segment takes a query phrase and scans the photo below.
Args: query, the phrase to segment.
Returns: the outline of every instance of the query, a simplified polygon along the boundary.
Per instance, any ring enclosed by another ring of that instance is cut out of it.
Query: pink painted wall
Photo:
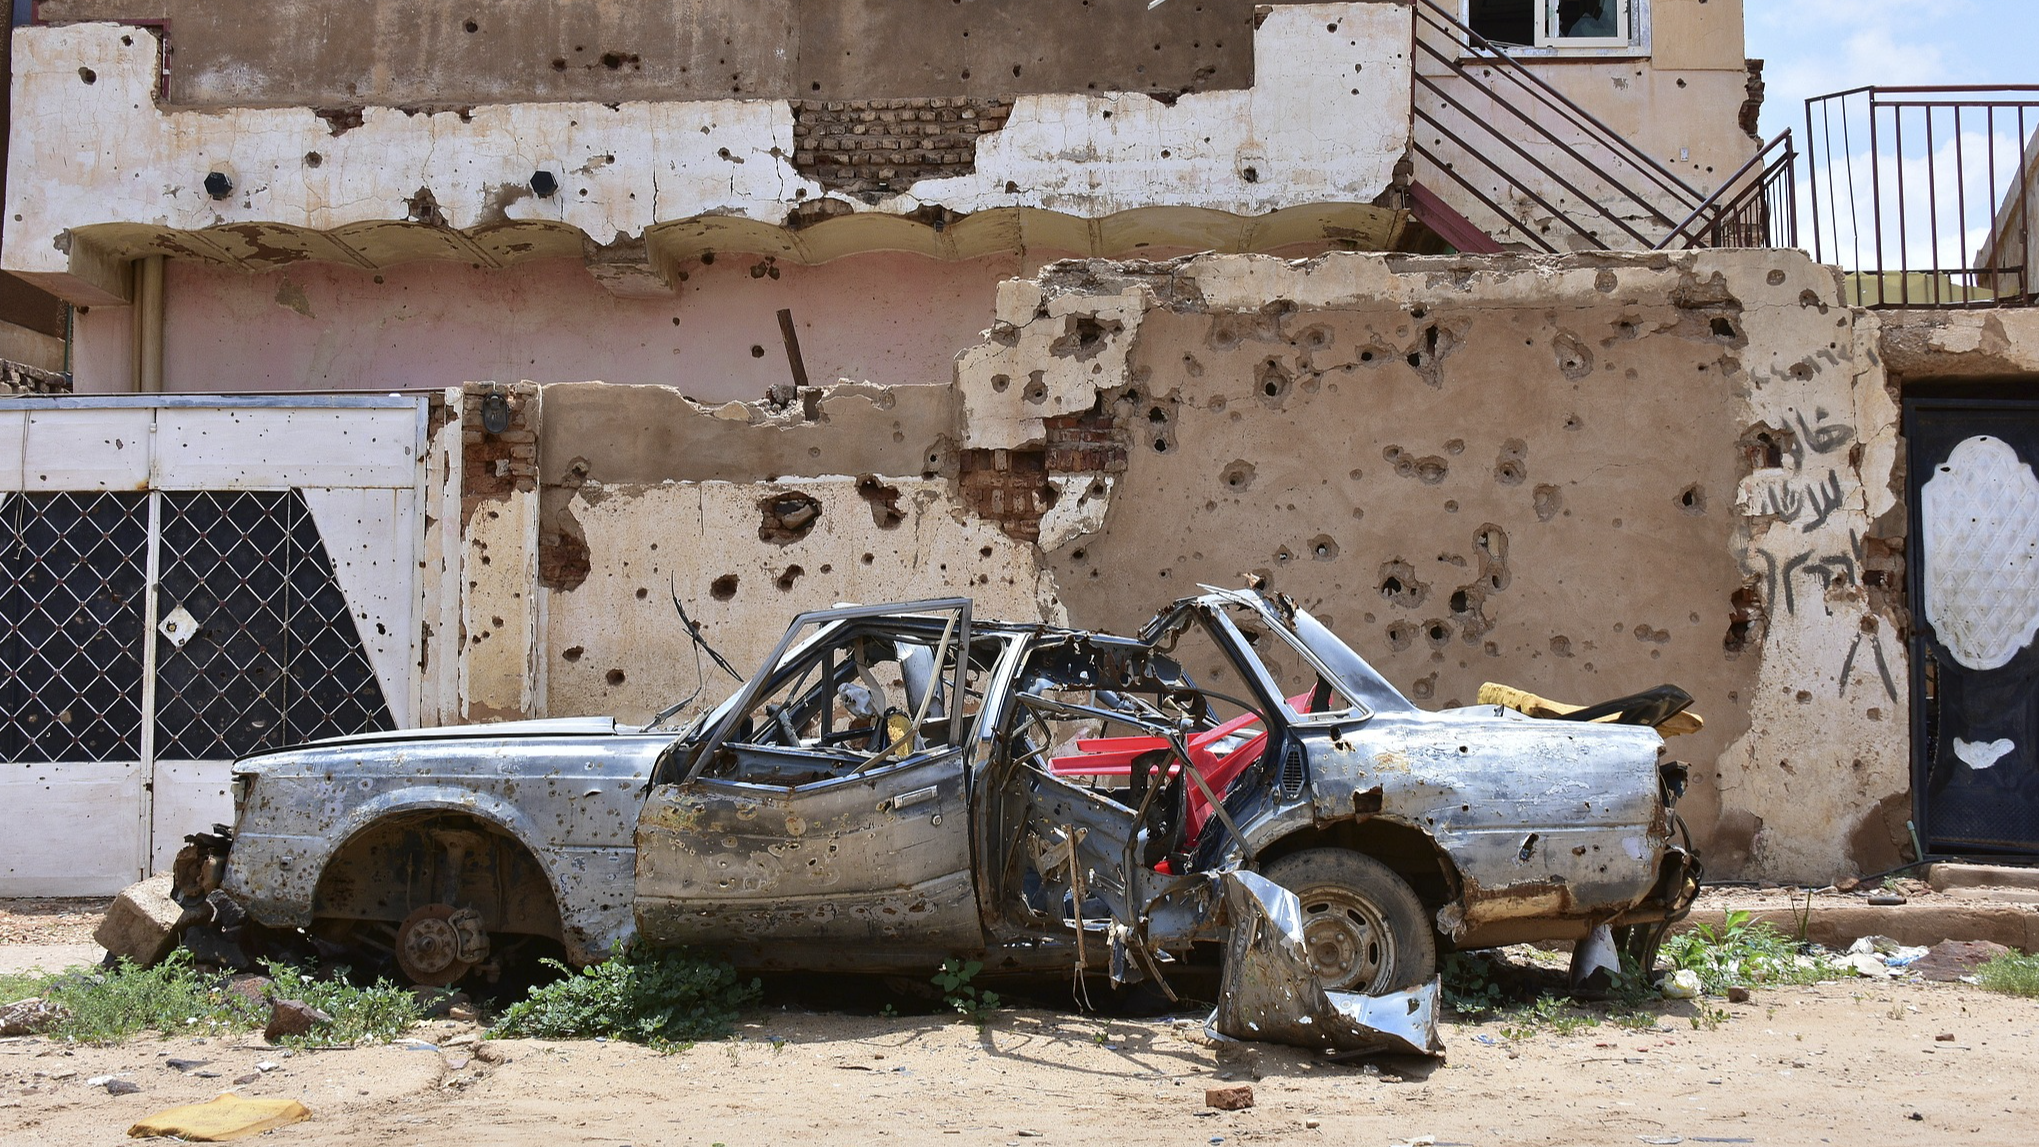
[[[789,376],[775,311],[792,309],[810,381],[821,385],[841,377],[890,384],[950,384],[952,357],[990,325],[998,281],[1032,273],[1055,253],[944,262],[909,254],[873,253],[811,267],[725,254],[710,265],[691,264],[676,298],[627,300],[607,293],[576,260],[545,260],[497,271],[441,262],[417,262],[374,273],[332,264],[300,264],[277,272],[246,274],[173,259],[166,268],[165,390],[177,392],[385,390],[447,386],[470,380],[605,381],[667,384],[708,400],[753,399]],[[76,325],[75,372],[81,393],[128,390],[130,308],[100,308],[81,314]]]

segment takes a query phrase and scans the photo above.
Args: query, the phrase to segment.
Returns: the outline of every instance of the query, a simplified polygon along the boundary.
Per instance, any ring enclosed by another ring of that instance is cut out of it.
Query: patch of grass
[[[1500,1029],[1503,1036],[1511,1040],[1523,1040],[1544,1031],[1563,1036],[1569,1035],[1598,1026],[1599,1017],[1572,1009],[1568,1002],[1555,996],[1544,995],[1529,1005],[1513,1012]]]
[[[124,959],[112,969],[76,969],[47,979],[38,994],[70,1013],[50,1034],[86,1043],[110,1043],[143,1031],[177,1034],[209,1035],[256,1026],[267,1020],[267,1008],[225,989],[223,977],[196,971],[187,952],[179,949],[153,967],[140,967]]]
[[[41,996],[55,977],[45,973],[0,973],[0,1004],[8,1003],[27,998]]]
[[[1697,974],[1707,992],[1719,994],[1729,987],[1811,983],[1840,977],[1837,967],[1827,960],[1801,961],[1799,946],[1766,922],[1754,920],[1748,911],[1730,911],[1718,928],[1707,923],[1665,938],[1661,953],[1675,969],[1689,969]]]
[[[270,1017],[267,1003],[227,990],[225,976],[195,970],[188,952],[178,949],[156,965],[144,968],[124,960],[111,969],[78,969],[55,975],[0,977],[0,994],[7,1001],[38,995],[64,1008],[70,1015],[49,1033],[58,1038],[97,1044],[111,1043],[144,1031],[186,1035],[211,1035],[260,1028]],[[396,1037],[421,1018],[412,994],[384,982],[364,989],[340,980],[317,980],[287,965],[269,964],[273,996],[301,1000],[333,1016],[335,1021],[305,1036],[285,1040],[294,1045],[385,1041]]]
[[[2014,952],[1995,957],[1977,969],[1977,984],[1988,990],[2029,997],[2039,997],[2039,956],[2018,954]]]
[[[556,961],[545,961],[567,974],[560,980],[532,989],[527,998],[510,1006],[501,1015],[492,1033],[498,1036],[558,1039],[611,1037],[664,1048],[730,1034],[741,1009],[759,996],[758,980],[741,981],[730,964],[697,955],[685,949],[642,949],[634,947],[607,961],[589,966],[577,974]]]
[[[341,977],[322,979],[311,978],[291,966],[270,962],[266,966],[273,983],[271,994],[277,998],[299,1000],[332,1016],[332,1022],[302,1036],[285,1037],[283,1042],[290,1045],[386,1043],[397,1038],[424,1017],[416,995],[384,980],[367,987],[358,987]]]

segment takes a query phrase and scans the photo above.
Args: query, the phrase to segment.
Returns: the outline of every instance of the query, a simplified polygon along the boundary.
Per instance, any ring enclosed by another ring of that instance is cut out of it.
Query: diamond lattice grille
[[[137,760],[141,754],[142,635],[148,535],[147,494],[131,492],[0,494],[0,759],[10,762]]]
[[[218,759],[301,741],[393,727],[390,714],[303,496],[294,491],[173,492],[165,495],[161,526],[160,601],[163,611],[180,605],[196,619],[194,635],[181,647],[159,640],[156,707],[158,758]]]

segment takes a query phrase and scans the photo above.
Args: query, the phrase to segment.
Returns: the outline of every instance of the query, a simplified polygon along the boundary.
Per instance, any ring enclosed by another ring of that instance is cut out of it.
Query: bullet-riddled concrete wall
[[[1868,317],[1839,306],[1834,274],[1794,253],[1735,253],[1482,259],[1331,255],[1303,262],[1217,255],[1159,264],[1065,263],[1002,286],[993,327],[958,356],[954,388],[847,385],[804,393],[786,405],[696,403],[664,388],[566,385],[533,389],[535,470],[518,493],[519,463],[472,462],[466,472],[501,472],[491,501],[468,499],[465,578],[528,611],[494,628],[536,634],[534,652],[469,705],[473,713],[614,711],[637,720],[696,688],[696,669],[669,596],[676,591],[711,641],[748,669],[798,608],[967,591],[987,616],[1064,617],[1076,625],[1127,630],[1171,598],[1258,571],[1321,615],[1423,706],[1469,703],[1487,679],[1586,703],[1672,681],[1692,691],[1708,728],[1671,746],[1695,771],[1686,811],[1716,873],[1817,878],[1893,864],[1903,832],[1907,768],[1906,649],[1883,592],[1904,546],[1895,510],[1896,420]],[[494,634],[467,633],[464,659],[478,664]],[[491,517],[522,495],[517,530]],[[710,665],[703,702],[727,691]],[[470,449],[500,449],[469,425]]]

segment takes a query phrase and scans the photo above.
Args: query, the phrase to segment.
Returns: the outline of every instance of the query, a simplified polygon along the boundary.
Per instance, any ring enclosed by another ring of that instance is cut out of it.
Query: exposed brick
[[[795,119],[795,167],[828,188],[874,199],[923,179],[965,175],[974,171],[976,145],[983,132],[1002,127],[1010,110],[1010,101],[963,97],[925,97],[859,101],[790,100]]]

